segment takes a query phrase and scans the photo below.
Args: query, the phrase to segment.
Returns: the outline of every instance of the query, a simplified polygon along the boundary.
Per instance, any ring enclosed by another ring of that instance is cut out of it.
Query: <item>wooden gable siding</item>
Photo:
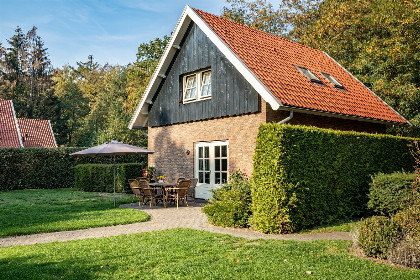
[[[193,23],[189,29],[181,46],[180,50],[174,59],[172,65],[166,75],[153,99],[153,104],[149,106],[149,126],[153,127],[215,118],[260,112],[260,99],[258,94],[245,79],[198,27]],[[211,99],[182,104],[182,79],[185,74],[192,73],[199,70],[211,68],[212,74],[211,80],[212,86],[212,95]]]

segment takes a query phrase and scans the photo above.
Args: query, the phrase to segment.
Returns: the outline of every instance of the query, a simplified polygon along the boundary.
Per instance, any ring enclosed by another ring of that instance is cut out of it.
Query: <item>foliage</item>
[[[420,271],[399,268],[358,258],[348,253],[349,241],[320,241],[306,242],[271,240],[249,240],[236,237],[189,229],[172,229],[164,231],[158,231],[101,238],[95,238],[66,242],[57,242],[27,246],[17,246],[1,249],[0,269],[0,279],[49,279],[53,278],[70,279],[233,279],[302,279],[306,278],[327,279],[408,279],[419,279]],[[312,275],[307,275],[305,271],[311,271]]]
[[[156,173],[156,169],[157,168],[153,167],[148,166],[148,167],[143,169],[142,172],[142,177],[143,177],[147,178],[152,179],[154,174]]]
[[[114,180],[114,164],[81,164],[74,167],[74,175],[75,187],[80,190],[86,191],[107,192],[113,192]],[[145,163],[123,163],[121,164],[115,164],[115,183],[117,192],[126,192],[128,188],[128,179],[138,178],[141,173],[142,168],[144,167]]]
[[[214,225],[228,227],[248,227],[248,220],[251,214],[250,205],[251,207],[251,184],[246,174],[238,170],[231,173],[229,179],[228,183],[225,184],[219,189],[212,190],[213,194],[208,204],[205,205],[202,210],[208,218],[209,222]]]
[[[418,232],[415,234],[412,233],[404,235],[396,244],[394,244],[389,253],[388,258],[392,263],[398,264],[418,269],[420,268],[420,242]]]
[[[112,163],[113,158],[109,156],[87,157],[75,157],[68,155],[84,148],[0,148],[0,190],[13,190],[29,188],[45,188],[49,189],[54,188],[68,188],[74,186],[74,180],[73,169],[75,165],[85,163]],[[125,162],[138,162],[142,164],[146,162],[145,157],[141,155],[135,155],[131,156],[116,156],[116,163]]]
[[[393,224],[391,219],[387,217],[381,216],[373,216],[363,221],[359,230],[358,243],[363,250],[366,255],[372,257],[376,257],[385,259],[387,256],[390,248],[395,241],[397,237],[397,227]]]
[[[410,170],[413,162],[406,146],[413,139],[392,136],[330,130],[311,127],[273,124],[266,124],[261,126],[258,133],[254,158],[254,172],[252,178],[252,213],[251,223],[254,228],[266,233],[290,232],[318,225],[333,223],[341,219],[349,219],[366,213],[370,178],[370,174],[381,172],[391,172],[402,169]]]
[[[376,214],[383,215],[392,215],[401,210],[408,208],[410,203],[409,198],[412,194],[412,190],[416,175],[416,174],[400,172],[396,172],[391,174],[386,174],[380,173],[372,176],[372,182],[370,187],[368,207],[373,210]]]
[[[42,190],[28,189],[5,192],[0,192],[0,237],[70,230],[134,223],[148,220],[148,215],[141,211],[130,209],[123,209],[114,207],[112,195],[97,193],[86,193],[71,189]],[[130,195],[117,194],[117,205],[126,203],[130,203],[132,199]]]
[[[401,114],[411,121],[414,126],[398,127],[390,127],[391,132],[407,136],[420,137],[420,68],[420,36],[418,36],[418,27],[420,23],[418,1],[348,0],[343,1],[331,0],[281,0],[277,9],[273,7],[270,1],[258,0],[251,1],[237,0],[227,0],[229,6],[224,8],[223,16],[258,29],[278,35],[283,35],[304,44],[323,51],[330,55]]]

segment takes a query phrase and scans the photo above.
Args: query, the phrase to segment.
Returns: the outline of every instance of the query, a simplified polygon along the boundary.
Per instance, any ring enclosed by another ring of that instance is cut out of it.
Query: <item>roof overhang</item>
[[[191,22],[194,22],[206,35],[245,78],[261,96],[272,108],[273,110],[277,110],[282,105],[279,101],[255,75],[243,62],[208,25],[192,8],[187,5],[184,9],[180,18],[159,62],[143,95],[129,124],[129,129],[143,129],[148,127],[148,106],[152,103],[152,99],[156,92],[170,65],[173,58],[176,54],[180,44]]]

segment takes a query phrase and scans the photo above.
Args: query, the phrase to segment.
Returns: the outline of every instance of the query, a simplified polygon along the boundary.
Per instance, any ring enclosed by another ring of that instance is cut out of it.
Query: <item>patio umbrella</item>
[[[113,169],[114,183],[113,187],[114,195],[114,206],[116,206],[116,189],[115,185],[116,181],[115,170],[115,156],[118,155],[141,154],[151,154],[155,152],[147,149],[126,144],[113,140],[114,141],[104,143],[100,145],[89,148],[70,154],[72,156],[88,156],[109,155],[113,155]]]

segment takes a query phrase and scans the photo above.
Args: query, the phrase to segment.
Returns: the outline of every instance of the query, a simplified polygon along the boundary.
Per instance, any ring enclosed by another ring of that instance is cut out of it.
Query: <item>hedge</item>
[[[74,167],[75,188],[85,191],[108,192],[113,192],[113,164],[81,164]],[[116,173],[116,192],[126,192],[129,188],[128,183],[128,179],[132,179],[141,176],[142,170],[145,166],[145,163],[124,163],[115,165]]]
[[[301,126],[271,124],[260,125],[254,157],[254,166],[252,190],[252,210],[251,225],[257,230],[268,233],[291,232],[318,225],[327,224],[337,220],[355,217],[366,213],[369,189],[370,175],[380,172],[389,173],[404,169],[408,171],[412,169],[414,162],[407,147],[414,139],[384,135],[339,131]]]
[[[370,185],[370,189],[368,207],[373,210],[376,214],[383,215],[392,215],[401,210],[408,208],[410,200],[413,196],[414,183],[417,175],[413,173],[395,172],[396,173],[387,174],[379,173],[372,176],[372,182]],[[419,190],[417,190],[417,195],[420,195]]]
[[[68,188],[74,186],[74,178],[73,169],[75,165],[86,163],[111,163],[113,158],[109,156],[87,157],[77,157],[69,156],[69,154],[85,149],[81,147],[75,148],[0,148],[0,190],[13,190],[29,188],[44,188],[48,189],[57,188]],[[120,156],[116,157],[116,162],[146,162],[146,157],[141,155],[135,155],[133,156]]]

